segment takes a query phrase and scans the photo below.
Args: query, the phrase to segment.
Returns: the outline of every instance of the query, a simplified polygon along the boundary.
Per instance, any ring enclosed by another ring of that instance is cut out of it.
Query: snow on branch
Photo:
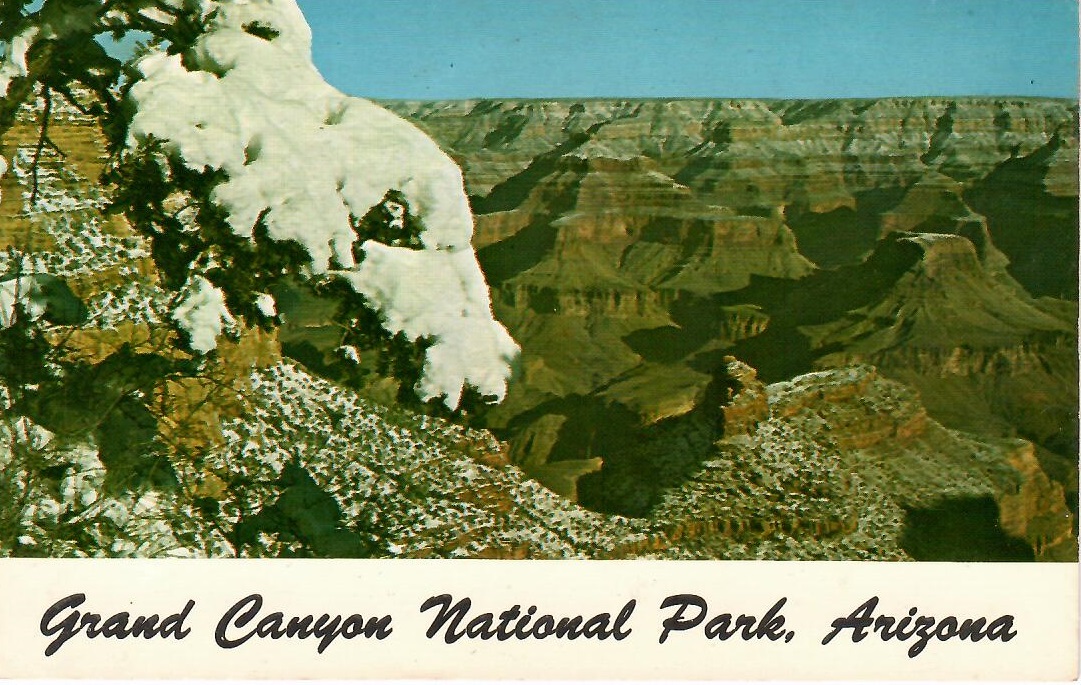
[[[519,349],[504,328],[492,317],[488,289],[470,243],[473,225],[460,169],[432,140],[412,125],[371,102],[341,94],[322,79],[311,61],[311,33],[294,0],[202,1],[207,29],[186,55],[150,54],[137,63],[142,77],[130,90],[137,109],[130,126],[129,147],[159,142],[170,155],[190,169],[224,171],[224,180],[214,188],[210,199],[227,213],[228,226],[239,236],[251,238],[260,221],[272,240],[298,242],[310,256],[313,273],[341,275],[380,312],[388,331],[431,341],[418,391],[425,400],[443,396],[448,407],[457,407],[464,385],[470,383],[484,394],[504,397],[510,361]],[[382,202],[390,190],[398,191],[423,224],[420,250],[390,246],[370,240],[359,247],[360,264],[354,258],[354,221]]]
[[[28,75],[27,54],[39,32],[39,27],[30,27],[13,38],[7,47],[4,57],[0,62],[0,97],[6,96],[12,80]]]
[[[196,276],[188,285],[186,295],[180,302],[173,312],[172,317],[189,335],[191,349],[204,354],[216,348],[216,339],[222,332],[224,327],[232,326],[235,321],[226,307],[224,294],[204,277]]]

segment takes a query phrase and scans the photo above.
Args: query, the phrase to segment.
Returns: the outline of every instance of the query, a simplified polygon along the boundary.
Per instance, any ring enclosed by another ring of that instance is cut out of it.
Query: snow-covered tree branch
[[[10,123],[14,109],[42,87],[70,96],[77,89],[91,92],[114,153],[111,178],[117,186],[117,206],[154,244],[154,255],[169,287],[178,292],[173,320],[187,335],[194,352],[209,353],[219,333],[238,317],[267,323],[275,313],[267,289],[283,276],[344,281],[377,313],[386,332],[423,344],[425,359],[416,392],[424,400],[439,398],[452,409],[459,405],[464,388],[473,387],[482,395],[502,399],[517,346],[491,312],[488,290],[471,244],[472,219],[459,168],[423,132],[371,102],[341,94],[325,82],[311,62],[311,33],[294,0],[48,0],[32,13],[28,3],[15,3],[0,14],[0,37],[6,52],[0,67],[0,88],[7,97],[0,107],[0,135]],[[107,56],[95,39],[105,32],[117,37],[133,29],[150,33],[149,47],[125,66]],[[396,220],[376,237],[360,232],[364,217],[394,197]],[[416,232],[410,236],[400,215],[407,213]]]

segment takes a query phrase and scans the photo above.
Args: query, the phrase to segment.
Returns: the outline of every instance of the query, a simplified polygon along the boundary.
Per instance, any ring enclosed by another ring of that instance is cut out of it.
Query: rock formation
[[[762,408],[727,354],[748,363],[765,382],[779,382],[810,371],[870,363],[883,375],[919,391],[929,414],[911,421],[931,420],[991,440],[1030,439],[1034,458],[1063,505],[1075,510],[1077,467],[1077,106],[1067,101],[1032,98],[891,98],[843,101],[477,101],[446,103],[388,103],[438,139],[463,166],[477,216],[479,257],[495,289],[497,313],[523,345],[523,373],[505,405],[490,413],[489,424],[514,445],[515,460],[544,482],[542,465],[602,457],[601,470],[582,471],[576,494],[587,506],[643,515],[707,460],[711,441],[751,430]],[[862,450],[877,433],[847,425],[834,428],[833,443],[843,450]],[[661,458],[651,444],[696,435],[680,448],[681,458]],[[1017,532],[1007,500],[996,495],[1006,529]],[[934,431],[925,448],[950,450],[937,444],[944,431]]]

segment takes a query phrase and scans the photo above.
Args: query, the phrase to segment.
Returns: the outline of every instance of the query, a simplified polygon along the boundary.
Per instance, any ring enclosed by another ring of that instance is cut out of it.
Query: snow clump
[[[131,122],[129,144],[132,148],[155,140],[191,170],[223,170],[225,176],[210,198],[227,212],[227,223],[237,235],[250,238],[261,221],[272,240],[297,242],[308,252],[314,274],[336,273],[344,278],[382,314],[388,331],[431,342],[417,392],[426,400],[442,396],[449,407],[457,407],[465,383],[502,400],[517,345],[492,314],[487,286],[471,244],[473,223],[460,169],[431,139],[407,121],[369,101],[345,96],[324,81],[311,61],[311,32],[294,0],[256,0],[227,2],[203,1],[207,29],[186,56],[154,53],[137,62],[141,77],[130,92],[139,109]],[[420,250],[367,240],[355,248],[353,223],[395,190],[423,224]]]
[[[31,321],[37,320],[45,313],[46,301],[37,280],[32,277],[24,276],[6,280],[0,283],[0,328],[8,328],[14,324],[21,311]]]
[[[39,32],[39,27],[31,27],[14,37],[4,57],[0,62],[0,96],[6,96],[12,80],[19,77],[28,76],[27,54]]]
[[[232,326],[235,322],[226,306],[224,294],[204,277],[196,276],[189,285],[187,295],[175,309],[172,316],[179,326],[189,334],[191,349],[205,354],[216,348],[216,339],[221,333],[224,326]]]

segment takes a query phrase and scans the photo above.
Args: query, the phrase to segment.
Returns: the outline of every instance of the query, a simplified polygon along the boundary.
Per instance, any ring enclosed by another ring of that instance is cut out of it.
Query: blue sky
[[[349,94],[379,98],[445,99],[475,97],[865,97],[895,95],[1034,95],[1076,97],[1078,78],[1077,0],[298,0],[313,28],[315,63],[331,83]]]

